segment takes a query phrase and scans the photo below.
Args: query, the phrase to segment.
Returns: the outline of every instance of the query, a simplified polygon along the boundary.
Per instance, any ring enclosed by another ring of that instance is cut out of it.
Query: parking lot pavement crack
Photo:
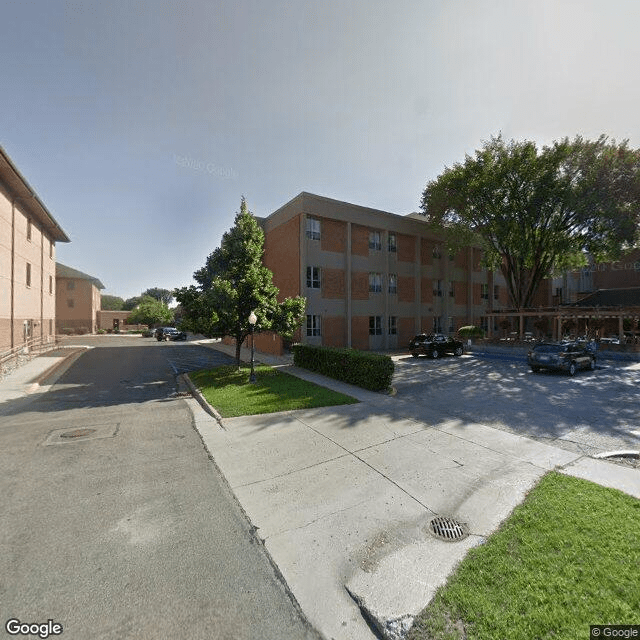
[[[257,480],[240,485],[237,485],[233,488],[243,488],[281,478],[287,477],[294,474],[326,464],[326,463],[341,459],[347,456],[347,454],[342,454],[334,457],[325,459],[313,464],[291,470],[285,473],[279,474],[258,480]]]
[[[350,451],[337,442],[327,436],[314,428],[310,425],[298,417],[297,420],[315,433],[328,440],[341,449],[347,454],[355,458],[363,464],[397,488],[415,502],[428,511],[435,514],[436,512],[413,495],[398,483],[355,453]]]

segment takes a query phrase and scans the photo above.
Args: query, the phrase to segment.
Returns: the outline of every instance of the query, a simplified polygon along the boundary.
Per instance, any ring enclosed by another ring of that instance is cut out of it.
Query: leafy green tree
[[[638,242],[640,217],[640,151],[627,148],[627,141],[617,144],[602,136],[596,141],[566,138],[540,150],[530,141],[505,143],[500,135],[492,138],[462,163],[455,164],[427,184],[422,197],[421,208],[428,221],[440,229],[444,228],[452,248],[458,249],[463,244],[479,241],[483,245],[485,267],[500,269],[505,277],[513,306],[518,309],[529,307],[542,280],[560,271],[585,265],[587,251],[598,261],[615,260],[625,250]]]
[[[124,302],[123,298],[116,296],[104,294],[101,297],[101,310],[122,310],[123,308]]]
[[[158,325],[166,325],[173,322],[173,313],[164,302],[145,296],[134,310],[129,314],[127,322],[130,324],[145,324],[149,326]]]
[[[142,302],[142,296],[135,296],[125,300],[122,309],[125,310],[132,310]]]
[[[233,336],[236,341],[236,363],[240,367],[240,347],[251,330],[248,318],[253,310],[257,318],[255,332],[271,330],[290,338],[302,322],[306,301],[303,297],[289,298],[280,303],[277,299],[278,291],[272,281],[273,273],[262,264],[264,245],[264,232],[248,209],[243,196],[240,211],[236,215],[233,227],[223,235],[221,245],[209,255],[204,266],[193,274],[198,285],[177,289],[175,295],[183,310],[183,327],[210,337]]]
[[[143,297],[148,296],[158,300],[162,302],[168,306],[174,300],[173,292],[170,290],[155,287],[148,289],[141,294]]]

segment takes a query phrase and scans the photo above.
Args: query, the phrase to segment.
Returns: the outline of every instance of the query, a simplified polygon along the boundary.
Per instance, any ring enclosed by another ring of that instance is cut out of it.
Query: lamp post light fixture
[[[257,317],[253,310],[248,319],[251,329],[251,370],[249,380],[250,383],[256,383],[256,378],[254,370],[254,327],[257,321]]]

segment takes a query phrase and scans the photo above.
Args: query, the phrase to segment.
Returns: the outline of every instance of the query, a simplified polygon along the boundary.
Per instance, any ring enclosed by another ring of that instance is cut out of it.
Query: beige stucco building
[[[68,333],[72,332],[85,333],[95,333],[98,327],[98,313],[101,308],[101,297],[100,290],[105,288],[99,279],[57,262],[56,267],[56,328],[58,333]]]
[[[55,334],[56,300],[55,246],[57,242],[70,242],[68,237],[1,146],[0,149],[0,354],[31,341],[52,341]]]

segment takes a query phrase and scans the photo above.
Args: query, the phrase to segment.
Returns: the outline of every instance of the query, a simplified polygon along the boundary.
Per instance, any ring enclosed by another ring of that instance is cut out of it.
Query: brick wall
[[[351,240],[351,250],[353,255],[357,255],[367,257],[369,256],[369,228],[354,224],[352,225]]]
[[[397,234],[398,253],[398,261],[412,262],[415,261],[415,237],[402,234]]]
[[[265,234],[264,252],[263,261],[264,265],[273,272],[273,283],[279,290],[279,302],[288,297],[294,297],[300,294],[300,224],[301,216],[298,215],[285,223]]]
[[[433,281],[431,278],[427,278],[423,277],[421,280],[421,303],[433,303]]]
[[[322,269],[322,295],[324,298],[335,299],[343,299],[345,296],[345,271],[341,269],[328,268],[326,267]]]
[[[322,318],[323,329],[322,327],[323,339],[322,341],[324,346],[343,347],[347,344],[346,318],[342,316],[326,316]]]
[[[398,276],[398,301],[403,302],[413,302],[415,299],[415,278],[411,276]]]
[[[369,316],[352,316],[352,347],[356,349],[365,350],[369,349]]]
[[[321,250],[326,251],[344,253],[346,248],[347,223],[325,218],[321,222]]]
[[[353,272],[351,279],[351,296],[353,300],[369,300],[369,276],[368,272]]]
[[[421,240],[421,265],[431,265],[433,258],[433,243],[423,238]]]
[[[415,329],[415,322],[413,317],[400,317],[398,320],[398,348],[403,348],[407,347],[409,342],[414,336],[416,334]]]

